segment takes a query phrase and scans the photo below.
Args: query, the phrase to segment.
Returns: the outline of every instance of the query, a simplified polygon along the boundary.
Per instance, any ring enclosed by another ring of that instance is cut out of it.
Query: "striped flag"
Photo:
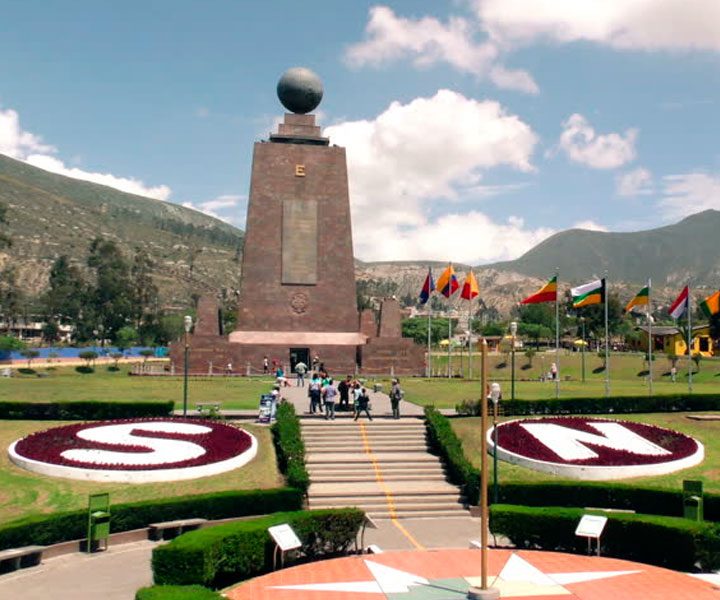
[[[472,270],[471,269],[465,279],[462,289],[461,294],[461,298],[468,300],[472,300],[479,295],[479,287],[476,279]]]
[[[707,298],[702,302],[699,305],[700,308],[708,319],[717,314],[720,312],[720,290],[714,293]]]
[[[554,276],[550,281],[537,292],[521,301],[521,304],[531,304],[549,302],[555,302],[557,299],[557,276]]]
[[[605,279],[598,279],[571,289],[573,308],[578,308],[603,303],[605,299],[606,288]]]
[[[629,302],[625,308],[625,312],[629,312],[633,308],[637,306],[649,305],[650,287],[646,286]]]
[[[443,272],[437,281],[436,288],[441,294],[448,298],[459,288],[459,284],[451,262]]]
[[[689,287],[685,286],[677,298],[669,308],[669,313],[672,318],[677,320],[687,311],[689,304]]]
[[[435,285],[433,280],[431,268],[429,268],[426,278],[419,296],[420,304],[424,304],[428,301],[431,294],[435,289]]]

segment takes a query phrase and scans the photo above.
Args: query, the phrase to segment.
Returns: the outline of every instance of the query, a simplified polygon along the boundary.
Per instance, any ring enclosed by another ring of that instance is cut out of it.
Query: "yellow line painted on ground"
[[[421,550],[425,549],[407,530],[398,520],[393,496],[391,491],[384,480],[381,468],[371,449],[365,425],[359,422],[361,437],[363,444],[364,450],[371,462],[375,475],[377,483],[385,495],[391,521],[396,528],[408,539],[415,548]]]

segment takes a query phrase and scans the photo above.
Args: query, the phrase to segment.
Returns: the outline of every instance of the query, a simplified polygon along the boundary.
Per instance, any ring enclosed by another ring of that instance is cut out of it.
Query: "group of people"
[[[364,411],[369,420],[373,420],[370,411],[370,399],[366,389],[359,381],[355,380],[349,375],[343,380],[336,384],[334,380],[325,372],[313,372],[310,378],[308,389],[308,394],[310,401],[310,414],[325,412],[325,419],[335,420],[335,406],[338,404],[348,410],[350,409],[350,399],[351,397],[356,421]]]

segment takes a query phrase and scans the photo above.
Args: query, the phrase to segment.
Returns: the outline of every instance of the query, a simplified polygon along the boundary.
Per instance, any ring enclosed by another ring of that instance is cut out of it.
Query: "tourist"
[[[676,382],[677,370],[675,366],[673,365],[670,370],[671,380],[674,384]]]
[[[325,419],[335,420],[335,401],[338,393],[332,379],[330,378],[322,390],[322,394],[325,405]]]
[[[369,410],[370,406],[370,399],[365,388],[360,388],[360,393],[357,401],[355,404],[355,414],[354,421],[357,421],[359,417],[361,412],[364,411],[371,422],[373,420]]]
[[[552,381],[556,381],[558,376],[558,370],[557,366],[555,362],[554,362],[552,363],[551,364],[551,369],[550,367],[551,377]]]
[[[228,362],[226,368],[226,375],[231,375],[233,370],[233,367],[231,362]]]
[[[321,401],[322,383],[318,373],[313,373],[311,377],[308,391],[310,399],[310,411],[312,415],[321,410]]]
[[[283,367],[280,365],[278,365],[275,371],[276,381],[279,386],[285,387],[289,386]]]
[[[346,379],[340,382],[337,387],[339,394],[339,403],[342,408],[342,406],[349,407],[349,400],[350,386],[352,379],[351,375],[347,375]]]
[[[263,374],[268,374],[269,370],[269,360],[267,356],[264,356],[263,361]]]
[[[276,384],[271,392],[272,399],[271,403],[270,420],[274,420],[275,418],[277,407],[281,400],[280,390],[280,386]]]
[[[404,396],[404,393],[399,384],[399,379],[392,379],[392,386],[389,394],[391,403],[392,413],[394,419],[400,419],[400,411],[399,407],[400,403]]]
[[[320,360],[318,355],[317,354],[313,356],[312,363],[312,370],[316,372],[319,372],[320,368]]]
[[[307,369],[307,365],[301,361],[295,364],[295,370],[297,377],[296,382],[296,386],[300,387],[300,386],[304,387],[305,381],[305,376]]]
[[[353,399],[353,406],[357,407],[360,395],[361,395],[362,387],[359,381],[353,380],[351,387],[351,391]]]

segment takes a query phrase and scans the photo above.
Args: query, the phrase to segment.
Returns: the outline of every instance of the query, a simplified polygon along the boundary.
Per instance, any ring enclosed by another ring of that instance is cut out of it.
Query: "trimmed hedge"
[[[142,588],[135,594],[135,600],[222,600],[223,596],[216,592],[204,587],[197,585],[191,586],[155,586]]]
[[[660,396],[615,396],[608,398],[574,398],[539,400],[503,400],[499,405],[500,414],[506,416],[587,414],[621,414],[692,411],[720,411],[720,394],[676,394]],[[456,406],[456,412],[461,415],[479,416],[481,411],[481,400],[467,400]]]
[[[142,403],[134,402],[78,401],[44,403],[22,402],[5,402],[0,402],[0,419],[11,420],[102,420],[136,418],[163,417],[170,416],[174,409],[174,401],[159,401]]]
[[[720,525],[715,523],[697,522],[679,518],[637,514],[601,513],[609,518],[601,539],[601,551],[603,555],[632,560],[684,571],[703,570],[712,570],[720,568]],[[507,536],[516,547],[583,553],[587,552],[587,539],[575,536],[574,532],[581,517],[588,512],[581,509],[550,507],[534,507],[503,505],[493,505],[490,511],[490,528],[492,532]]]
[[[625,509],[647,514],[676,517],[683,517],[683,495],[681,490],[639,488],[617,482],[550,482],[522,482],[504,483],[499,486],[499,501],[504,504],[519,504],[528,506],[587,507]],[[704,517],[706,521],[720,521],[720,494],[704,492]]]
[[[143,528],[154,522],[199,517],[210,519],[219,519],[261,514],[284,510],[297,510],[303,506],[303,494],[294,488],[277,488],[266,490],[229,491],[209,494],[185,496],[169,499],[111,505],[111,532],[119,532]],[[78,539],[84,539],[87,533],[87,510],[78,510],[70,512],[58,513],[51,516],[42,515],[25,518],[0,526],[0,549],[19,547],[29,545],[46,545]]]
[[[215,526],[183,534],[168,544],[156,547],[153,551],[152,564],[155,584],[183,585],[196,584],[219,587],[271,571],[274,545],[267,530],[270,526],[289,523],[302,542],[302,552],[307,560],[330,557],[345,553],[354,542],[364,519],[364,513],[358,509],[348,508],[280,513],[261,518]]]
[[[301,428],[299,419],[292,404],[283,402],[278,407],[276,413],[276,421],[271,427],[277,458],[279,470],[285,475],[288,485],[306,492],[310,483],[310,477],[305,465],[305,448],[301,433]]]
[[[477,506],[480,496],[480,471],[471,464],[465,456],[461,442],[452,427],[449,420],[439,412],[436,408],[431,406],[425,408],[427,439],[430,449],[440,456],[445,466],[449,481],[462,487],[468,504]]]

